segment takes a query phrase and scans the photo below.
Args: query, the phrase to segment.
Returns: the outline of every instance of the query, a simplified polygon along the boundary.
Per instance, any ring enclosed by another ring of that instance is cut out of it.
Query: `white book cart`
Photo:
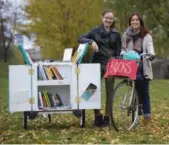
[[[77,110],[81,113],[80,122],[80,127],[84,127],[85,123],[85,109],[101,109],[101,96],[100,89],[101,91],[100,76],[100,64],[75,64],[68,62],[48,62],[50,63],[40,62],[42,63],[37,63],[30,65],[10,65],[9,68],[9,110],[12,114],[12,112],[23,112],[23,116],[24,128],[27,129],[28,125],[28,112],[36,112],[39,114],[47,113],[50,121],[51,121],[51,113],[71,113],[75,110]],[[62,100],[63,105],[59,107],[48,107],[40,108],[39,105],[38,98],[39,92],[45,90],[46,90],[53,95],[57,92],[60,96]],[[39,80],[38,75],[38,65],[45,66],[57,66],[58,70],[64,79],[61,80]],[[86,100],[81,97],[90,83],[95,84],[97,87],[96,91],[94,92],[88,100]]]

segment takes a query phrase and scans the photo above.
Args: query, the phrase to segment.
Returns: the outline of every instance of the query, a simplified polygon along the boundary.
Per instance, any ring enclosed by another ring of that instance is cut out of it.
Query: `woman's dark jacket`
[[[114,28],[107,32],[104,28],[103,25],[100,25],[100,26],[92,28],[90,31],[79,37],[78,42],[81,43],[87,43],[92,44],[92,41],[95,41],[97,44],[99,48],[99,52],[94,52],[94,55],[92,61],[94,63],[100,63],[106,65],[109,58],[114,56],[118,56],[120,55],[121,47],[121,37],[119,32],[115,29]]]

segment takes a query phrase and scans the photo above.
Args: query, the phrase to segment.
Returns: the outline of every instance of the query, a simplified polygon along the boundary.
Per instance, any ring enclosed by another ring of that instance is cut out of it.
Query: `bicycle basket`
[[[138,66],[135,60],[131,60],[117,59],[111,59],[107,64],[106,68],[106,72],[104,76],[104,78],[108,78],[110,76],[124,77],[128,77],[132,80],[136,80],[136,76],[138,68]]]
[[[127,52],[123,55],[123,59],[128,60],[136,60],[140,59],[140,55],[135,51],[133,50],[131,50]]]

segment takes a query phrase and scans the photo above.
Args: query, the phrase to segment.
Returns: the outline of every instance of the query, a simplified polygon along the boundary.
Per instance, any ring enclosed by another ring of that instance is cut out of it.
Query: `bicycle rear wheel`
[[[111,117],[112,124],[116,131],[125,130],[129,130],[133,128],[137,120],[138,114],[138,110],[139,104],[137,95],[135,91],[135,83],[132,81],[124,80],[118,84],[115,88],[113,94],[112,110]]]

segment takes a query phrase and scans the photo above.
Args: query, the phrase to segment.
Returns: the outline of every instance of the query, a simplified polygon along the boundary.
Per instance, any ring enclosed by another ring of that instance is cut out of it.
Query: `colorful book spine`
[[[44,91],[45,96],[47,101],[47,107],[51,107],[51,102],[50,104],[49,98],[47,92],[48,91]]]
[[[55,95],[51,95],[53,94],[48,92],[49,91],[44,90],[44,91],[38,93],[38,105],[40,109],[45,108],[52,108],[64,106],[63,102],[59,94],[57,92]]]
[[[73,57],[72,58],[72,62],[75,63],[79,63],[77,64],[81,63],[82,60],[87,51],[88,47],[89,44],[87,43],[83,44],[80,44]]]
[[[57,105],[62,106],[63,104],[63,102],[59,94],[57,93],[56,92],[57,99],[58,97],[59,104]]]
[[[78,64],[82,62],[84,56],[87,52],[88,46],[90,44],[86,43],[82,51],[82,52],[77,61]]]
[[[41,106],[40,104],[39,106],[40,108],[44,108],[44,105],[42,97],[42,93],[40,91],[39,94],[39,98]]]
[[[43,92],[41,92],[42,94],[42,98],[44,106],[45,107],[47,107],[47,102],[45,96]]]
[[[47,93],[49,98],[50,104],[51,102],[51,107],[54,107],[54,102],[52,98],[52,94],[48,92]]]
[[[56,66],[54,66],[52,67],[58,80],[62,80],[63,78],[59,72]]]
[[[53,67],[51,66],[50,68],[53,75],[53,79],[56,80],[57,78],[57,76],[55,72]]]
[[[53,80],[53,75],[50,68],[48,67],[46,67],[46,73],[48,77],[49,80]]]
[[[58,66],[48,66],[50,67],[39,65],[38,68],[38,79],[41,80],[62,80],[63,78],[57,67]]]
[[[39,72],[42,76],[43,80],[47,80],[47,77],[44,69],[42,65],[39,65],[39,71],[41,72]]]

